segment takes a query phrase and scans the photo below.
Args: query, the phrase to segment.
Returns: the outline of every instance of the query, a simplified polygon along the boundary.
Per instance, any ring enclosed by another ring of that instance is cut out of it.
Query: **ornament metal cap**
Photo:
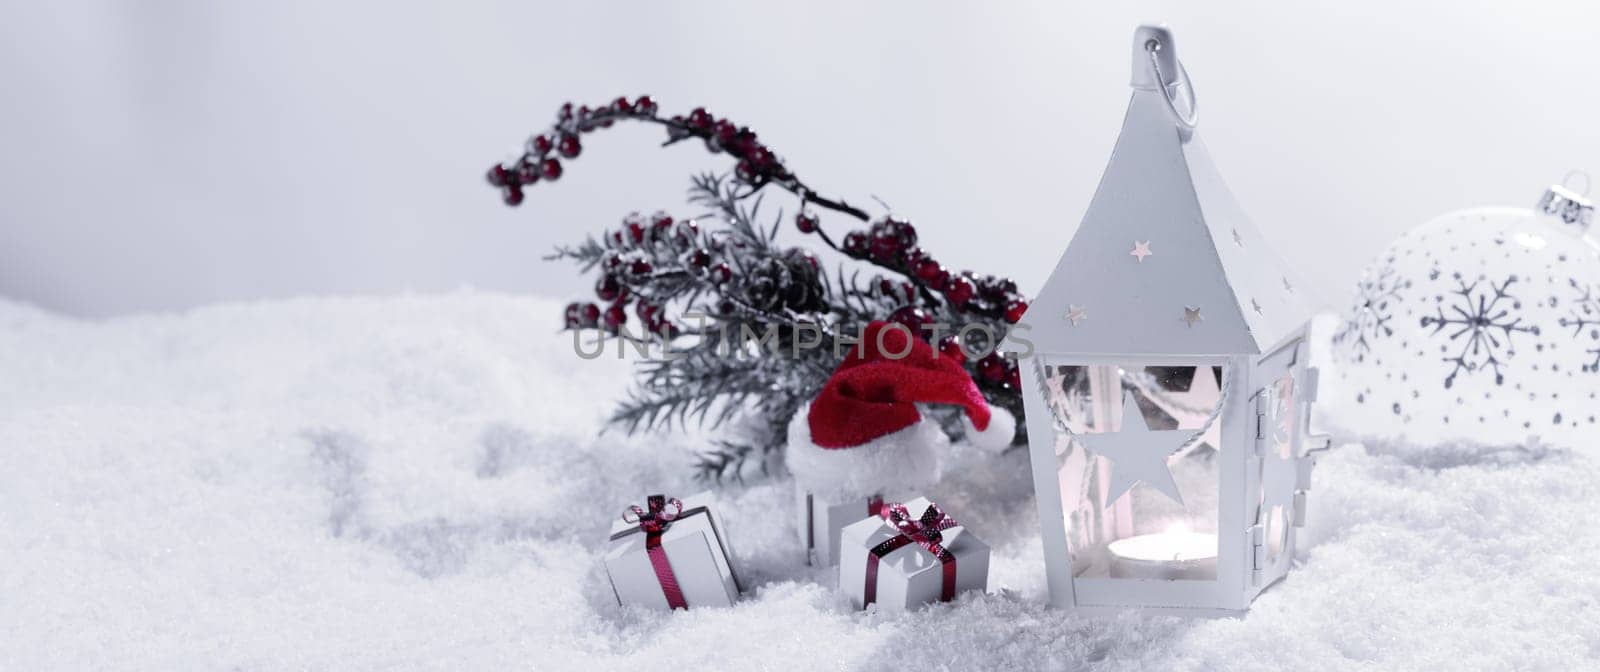
[[[1575,227],[1581,236],[1592,225],[1594,209],[1593,203],[1587,197],[1589,175],[1580,171],[1573,171],[1568,173],[1561,184],[1552,185],[1545,190],[1536,207],[1539,212],[1559,217],[1564,223]],[[1586,187],[1581,194],[1565,185],[1575,176],[1582,176]]]

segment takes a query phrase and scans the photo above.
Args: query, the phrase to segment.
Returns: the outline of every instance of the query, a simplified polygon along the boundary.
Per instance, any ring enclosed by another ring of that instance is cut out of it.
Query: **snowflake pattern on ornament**
[[[1408,280],[1401,281],[1392,265],[1385,265],[1376,277],[1364,277],[1358,285],[1356,301],[1351,313],[1332,338],[1335,346],[1342,346],[1347,343],[1354,361],[1363,362],[1376,339],[1393,335],[1394,330],[1389,324],[1395,317],[1391,305],[1403,300],[1402,291],[1411,287],[1412,283]]]
[[[1333,330],[1343,341],[1332,346],[1344,398],[1354,403],[1347,417],[1366,433],[1395,435],[1420,422],[1451,438],[1482,442],[1515,442],[1534,436],[1557,441],[1589,440],[1600,421],[1600,252],[1567,232],[1554,229],[1535,212],[1509,208],[1481,208],[1450,213],[1425,223],[1393,242],[1364,272],[1373,283],[1354,286],[1356,299]],[[1383,312],[1394,317],[1367,334],[1365,356],[1358,360],[1354,323],[1378,317],[1355,315],[1383,281],[1399,288]],[[1385,269],[1393,269],[1393,279],[1384,279]]]
[[[1591,373],[1600,372],[1600,285],[1582,285],[1575,279],[1569,279],[1569,284],[1578,295],[1574,301],[1569,316],[1559,319],[1560,327],[1573,327],[1573,337],[1582,340],[1586,335],[1590,342],[1598,346],[1583,351],[1593,359],[1581,365],[1582,372]]]
[[[1479,288],[1487,282],[1483,276],[1468,285],[1456,272],[1458,288],[1451,293],[1458,297],[1447,314],[1443,306],[1437,307],[1435,316],[1422,316],[1420,325],[1434,328],[1432,334],[1437,335],[1449,329],[1448,340],[1453,342],[1464,337],[1455,355],[1443,357],[1443,361],[1453,363],[1453,368],[1444,380],[1444,387],[1451,388],[1457,376],[1463,371],[1471,373],[1487,368],[1494,370],[1496,385],[1504,383],[1501,365],[1515,354],[1510,335],[1517,332],[1538,335],[1541,331],[1536,325],[1523,324],[1522,316],[1512,314],[1522,308],[1522,304],[1506,290],[1517,281],[1517,276],[1511,274],[1500,284],[1488,283],[1487,290]],[[1449,353],[1449,344],[1441,344],[1441,352]]]

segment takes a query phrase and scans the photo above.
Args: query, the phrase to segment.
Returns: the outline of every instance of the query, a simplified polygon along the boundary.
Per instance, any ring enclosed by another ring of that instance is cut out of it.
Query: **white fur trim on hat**
[[[1009,446],[1015,437],[1016,420],[1007,410],[991,403],[990,408],[990,421],[984,430],[978,431],[966,413],[960,414],[967,440],[975,446],[981,449],[997,452]]]
[[[943,456],[948,451],[949,440],[937,423],[925,417],[912,425],[859,446],[837,449],[822,448],[811,441],[808,404],[801,407],[789,424],[785,463],[803,489],[826,498],[840,500],[882,495],[888,498],[907,497],[935,484],[941,479]]]

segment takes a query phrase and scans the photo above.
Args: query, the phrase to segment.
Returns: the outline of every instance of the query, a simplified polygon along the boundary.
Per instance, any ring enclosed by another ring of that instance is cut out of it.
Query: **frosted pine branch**
[[[739,476],[757,454],[764,461],[782,447],[789,419],[816,394],[849,349],[835,334],[852,334],[872,320],[889,320],[928,338],[935,323],[943,330],[935,344],[942,352],[960,357],[988,400],[1021,417],[1020,378],[1015,363],[994,352],[994,340],[1021,317],[1028,304],[1010,279],[945,268],[921,243],[917,230],[908,220],[887,213],[876,217],[837,198],[820,196],[749,130],[698,109],[688,115],[663,119],[657,115],[655,102],[646,97],[595,108],[563,106],[554,127],[531,138],[518,160],[491,168],[488,179],[512,205],[522,202],[526,187],[561,177],[561,158],[574,159],[581,151],[580,135],[626,120],[665,126],[669,145],[692,138],[737,160],[732,173],[692,175],[687,199],[700,213],[685,219],[665,213],[627,215],[619,227],[554,250],[546,259],[568,261],[597,276],[594,301],[567,305],[564,327],[632,343],[651,342],[676,353],[639,362],[635,390],[617,406],[609,424],[630,432],[723,425],[738,417],[753,437],[706,450],[696,468],[701,477]],[[785,221],[849,259],[828,272],[810,250],[778,243]],[[821,215],[830,212],[867,225],[830,236]],[[791,217],[768,196],[784,192],[797,198]],[[954,335],[970,324],[985,327],[963,343]],[[756,352],[765,336],[778,351]]]

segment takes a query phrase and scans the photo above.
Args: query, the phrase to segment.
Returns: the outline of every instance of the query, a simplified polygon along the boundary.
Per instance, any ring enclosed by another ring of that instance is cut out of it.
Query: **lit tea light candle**
[[[1112,557],[1110,576],[1114,578],[1133,578],[1175,580],[1212,580],[1216,579],[1217,539],[1216,535],[1178,529],[1165,532],[1135,536],[1111,542],[1108,547]]]

